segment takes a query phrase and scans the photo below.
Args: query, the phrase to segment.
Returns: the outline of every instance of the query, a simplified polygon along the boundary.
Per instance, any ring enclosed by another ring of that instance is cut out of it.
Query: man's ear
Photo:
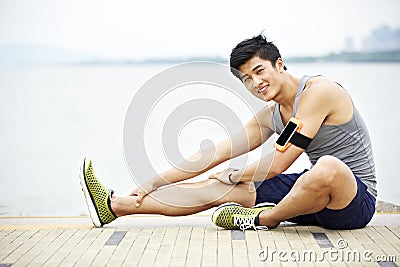
[[[280,72],[283,72],[284,68],[284,64],[283,59],[279,57],[276,61],[275,65],[276,69]]]

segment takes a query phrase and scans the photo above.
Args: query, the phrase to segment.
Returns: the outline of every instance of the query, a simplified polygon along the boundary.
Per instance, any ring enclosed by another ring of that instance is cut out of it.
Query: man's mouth
[[[267,85],[258,90],[258,93],[265,95],[267,91],[269,86]]]

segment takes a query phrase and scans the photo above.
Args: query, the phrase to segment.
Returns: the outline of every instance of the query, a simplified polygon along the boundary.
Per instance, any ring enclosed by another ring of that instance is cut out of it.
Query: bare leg
[[[316,164],[312,169],[301,176],[297,181],[290,192],[273,209],[263,211],[259,216],[260,225],[264,225],[272,227],[282,221],[301,215],[318,212],[326,207],[332,209],[341,209],[346,207],[353,199],[357,192],[357,184],[353,174],[349,168],[342,162],[336,158],[331,156],[325,156],[320,158]]]
[[[248,207],[254,205],[256,196],[255,192],[249,192],[249,184],[239,184],[235,186],[226,185],[215,179],[211,179],[200,182],[180,184],[176,186],[165,187],[151,193],[144,198],[140,207],[135,207],[136,197],[129,196],[123,197],[113,197],[111,204],[111,208],[118,217],[133,214],[159,214],[171,216],[179,216],[193,214],[216,206],[228,202],[236,202]]]

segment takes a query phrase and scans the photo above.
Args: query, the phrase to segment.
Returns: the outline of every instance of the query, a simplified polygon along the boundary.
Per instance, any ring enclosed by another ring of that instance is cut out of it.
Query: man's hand
[[[236,184],[237,182],[232,177],[233,173],[239,170],[234,168],[233,168],[229,168],[225,170],[211,175],[210,174],[209,179],[216,179],[223,183],[230,185]]]
[[[136,203],[136,207],[140,207],[141,204],[144,197],[154,191],[158,189],[154,184],[150,183],[137,188],[133,189],[129,195],[132,196],[137,196]]]

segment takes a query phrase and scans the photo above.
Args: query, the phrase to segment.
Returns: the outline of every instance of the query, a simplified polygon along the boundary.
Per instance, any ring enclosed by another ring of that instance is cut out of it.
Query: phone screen
[[[297,128],[297,124],[291,121],[288,122],[288,123],[277,140],[276,143],[280,146],[285,146],[285,145],[289,140],[292,135]]]

